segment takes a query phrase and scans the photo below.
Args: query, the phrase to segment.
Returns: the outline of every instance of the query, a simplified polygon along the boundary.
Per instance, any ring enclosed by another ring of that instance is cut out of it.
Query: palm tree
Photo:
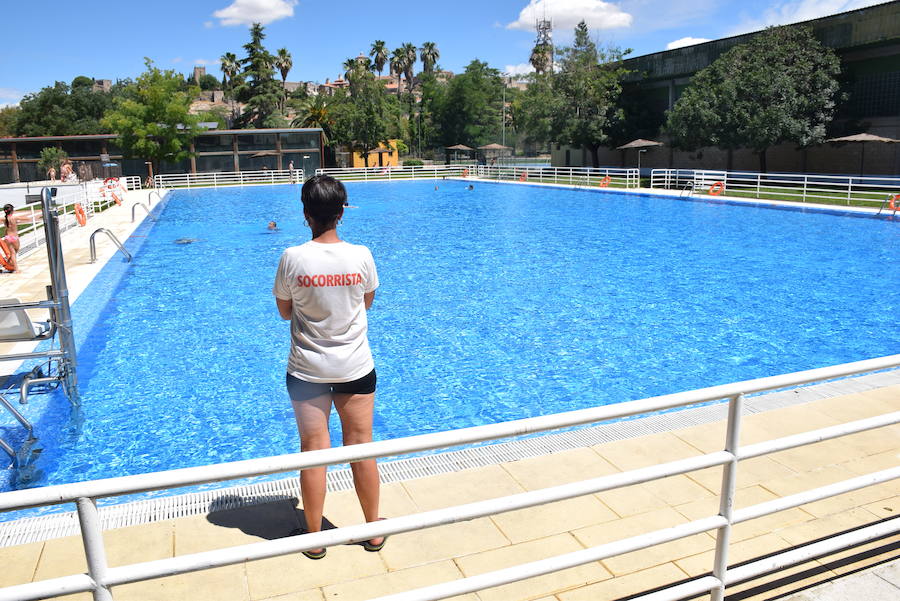
[[[428,73],[431,73],[439,58],[440,54],[434,42],[425,42],[419,50],[421,60],[423,64],[423,70]]]
[[[298,111],[298,115],[291,123],[291,127],[312,128],[321,128],[323,132],[323,138],[326,143],[332,130],[333,120],[329,104],[329,98],[322,94],[307,98],[307,99]]]
[[[375,70],[377,70],[380,76],[382,73],[383,69],[388,62],[389,56],[385,41],[381,40],[376,40],[372,45],[369,55],[372,57]]]
[[[282,48],[277,51],[277,53],[274,59],[274,66],[281,72],[283,86],[282,111],[283,112],[287,95],[286,84],[286,78],[293,65],[291,56],[286,48]]]
[[[390,70],[392,74],[397,76],[397,93],[399,98],[401,91],[401,76],[407,69],[406,65],[408,58],[408,56],[403,48],[396,48],[393,52],[390,58]]]
[[[220,68],[223,73],[223,88],[232,104],[232,120],[235,116],[236,110],[233,97],[233,89],[235,80],[240,70],[240,64],[235,54],[230,52],[225,52],[220,59]]]
[[[413,75],[413,71],[417,57],[417,50],[414,44],[410,43],[404,43],[401,49],[406,57],[405,67],[404,72],[406,79],[408,91],[412,92],[414,86]]]
[[[550,70],[552,63],[552,47],[547,44],[537,44],[533,49],[530,56],[529,61],[537,73],[545,73]]]
[[[356,59],[352,58],[348,58],[343,62],[342,67],[344,74],[344,79],[349,82],[354,75],[357,68],[357,64]]]

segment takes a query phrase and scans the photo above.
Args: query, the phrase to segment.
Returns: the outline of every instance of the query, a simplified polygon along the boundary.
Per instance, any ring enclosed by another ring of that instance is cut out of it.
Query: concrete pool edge
[[[621,421],[494,444],[379,463],[382,483],[401,482],[581,448],[720,421],[726,417],[727,407],[720,402]],[[104,530],[153,523],[170,519],[201,515],[299,497],[297,476],[242,485],[160,497],[100,507],[101,524]],[[749,397],[745,401],[745,414],[749,415],[796,405],[900,384],[900,368]],[[73,511],[23,518],[0,523],[0,548],[70,536],[79,533],[77,514]],[[348,468],[328,472],[328,491],[342,491],[352,489],[352,475]]]

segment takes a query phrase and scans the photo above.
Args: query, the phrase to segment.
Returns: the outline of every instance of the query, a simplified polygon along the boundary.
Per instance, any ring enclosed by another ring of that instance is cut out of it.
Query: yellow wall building
[[[380,167],[399,166],[399,153],[397,149],[397,144],[398,140],[394,139],[389,140],[389,146],[379,145],[379,149],[371,151],[365,161],[360,152],[354,151],[351,154],[350,166],[355,168],[364,167]]]

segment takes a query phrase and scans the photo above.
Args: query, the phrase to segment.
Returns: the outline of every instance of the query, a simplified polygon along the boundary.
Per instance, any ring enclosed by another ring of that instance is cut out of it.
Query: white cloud
[[[213,16],[219,20],[220,25],[226,26],[239,25],[249,25],[253,23],[259,23],[265,25],[277,20],[293,16],[297,0],[235,0],[228,6],[214,12]]]
[[[704,38],[685,37],[674,41],[670,42],[666,45],[666,49],[669,50],[711,41],[710,39]]]
[[[171,60],[171,61],[174,65],[183,61],[183,58],[181,57],[176,57]]]
[[[24,97],[25,93],[17,89],[0,87],[0,108],[8,106],[13,106],[18,104],[20,100]]]
[[[529,63],[522,63],[515,65],[506,65],[503,70],[503,72],[511,76],[515,76],[524,75],[534,72],[533,66]]]
[[[195,65],[201,66],[216,65],[220,63],[219,59],[210,60],[208,59],[198,58],[193,61]]]
[[[211,21],[205,21],[202,25],[206,28],[212,28],[214,27],[214,23]]]
[[[728,35],[736,35],[761,30],[768,26],[790,24],[866,7],[883,3],[885,0],[775,0],[761,15],[753,16],[744,15],[743,20],[730,31]]]
[[[529,4],[521,10],[517,20],[507,25],[507,29],[517,29],[529,31],[533,31],[537,20],[545,17],[552,20],[554,31],[567,30],[573,29],[582,19],[591,30],[623,28],[632,26],[633,16],[625,12],[616,4],[599,0],[529,0]]]

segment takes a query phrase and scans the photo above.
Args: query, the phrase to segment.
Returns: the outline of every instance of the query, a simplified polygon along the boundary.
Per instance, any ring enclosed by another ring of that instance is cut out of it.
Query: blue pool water
[[[370,246],[382,280],[370,318],[370,336],[379,374],[374,438],[384,439],[552,413],[874,357],[900,352],[897,310],[900,305],[900,224],[888,220],[623,194],[485,183],[468,192],[458,181],[374,183],[348,185],[351,203],[339,232],[350,241]],[[44,449],[29,487],[273,455],[298,451],[297,432],[283,386],[289,325],[278,318],[270,287],[282,249],[309,239],[299,209],[298,186],[172,192],[155,223],[144,223],[126,245],[136,253],[131,264],[115,257],[73,305],[83,406],[73,410],[61,394],[36,396],[27,410]],[[4,488],[16,486],[11,469],[5,471]],[[264,225],[274,218],[282,230],[271,234]]]

